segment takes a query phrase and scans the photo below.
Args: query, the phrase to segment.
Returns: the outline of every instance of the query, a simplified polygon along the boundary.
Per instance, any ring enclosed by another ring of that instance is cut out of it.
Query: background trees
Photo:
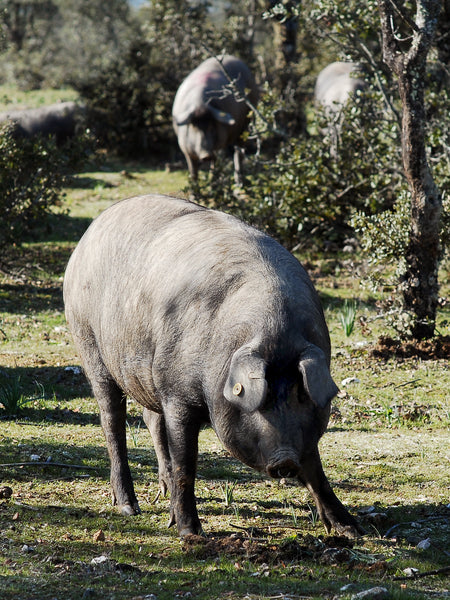
[[[239,3],[154,1],[143,2],[136,10],[123,0],[109,2],[60,0],[0,0],[0,19],[3,45],[0,57],[4,82],[12,82],[26,88],[45,86],[72,86],[91,110],[91,124],[102,144],[122,155],[167,162],[180,157],[171,124],[171,108],[175,91],[186,74],[209,54],[225,51],[238,54],[250,64],[261,84],[262,96],[248,136],[245,186],[236,192],[229,161],[220,161],[213,174],[204,173],[197,191],[200,201],[235,212],[279,238],[289,249],[312,245],[340,248],[355,235],[372,265],[368,279],[371,286],[397,286],[401,278],[404,292],[392,294],[392,310],[398,305],[396,323],[402,334],[429,335],[434,328],[433,317],[425,329],[413,325],[418,296],[432,297],[434,309],[438,300],[436,277],[440,243],[444,248],[448,237],[449,147],[449,32],[450,12],[448,0],[432,2],[441,9],[435,38],[431,37],[427,63],[421,62],[425,112],[418,116],[424,139],[421,154],[433,172],[435,184],[444,200],[443,226],[437,242],[439,210],[435,210],[433,225],[433,264],[424,280],[434,279],[432,290],[412,285],[418,277],[412,266],[409,203],[411,182],[402,153],[402,99],[392,70],[383,60],[383,40],[377,1],[336,3],[329,0],[282,1],[248,0]],[[335,60],[352,60],[362,63],[370,89],[361,101],[346,105],[337,153],[332,154],[325,131],[326,117],[314,104],[311,96],[318,70]],[[406,53],[423,25],[413,25],[416,2],[411,4],[412,13],[398,7],[384,27],[385,38],[391,22],[395,23],[394,40],[398,52]],[[420,225],[420,247],[429,233]],[[406,289],[419,292],[413,301]]]

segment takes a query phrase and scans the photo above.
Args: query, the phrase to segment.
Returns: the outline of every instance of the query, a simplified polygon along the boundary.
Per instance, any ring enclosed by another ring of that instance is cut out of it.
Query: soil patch
[[[186,553],[195,555],[199,559],[205,559],[222,555],[232,556],[237,558],[244,557],[259,564],[283,564],[306,559],[319,559],[326,563],[333,556],[334,561],[343,562],[350,559],[350,550],[355,542],[347,538],[336,536],[330,536],[323,538],[317,538],[311,535],[299,536],[295,539],[285,540],[280,543],[274,543],[266,539],[249,537],[243,534],[232,534],[224,536],[205,537],[196,535],[187,535],[183,541],[183,549]]]
[[[426,340],[416,341],[408,340],[404,341],[398,340],[389,337],[381,336],[378,340],[371,352],[373,357],[387,360],[392,357],[401,358],[420,358],[424,360],[450,359],[450,336],[442,336]]]

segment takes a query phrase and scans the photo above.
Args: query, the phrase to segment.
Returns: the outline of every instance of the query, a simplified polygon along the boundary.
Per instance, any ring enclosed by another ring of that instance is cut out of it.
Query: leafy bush
[[[16,138],[10,125],[6,124],[0,128],[0,211],[2,215],[0,231],[0,247],[3,251],[8,243],[20,244],[24,235],[30,232],[36,225],[41,223],[47,213],[60,202],[61,190],[66,174],[81,164],[85,160],[86,142],[84,137],[69,142],[63,147],[57,147],[54,139],[32,138]]]
[[[276,237],[289,248],[313,242],[340,242],[351,233],[350,219],[356,210],[368,215],[392,206],[395,200],[395,190],[403,187],[404,183],[397,167],[401,159],[398,147],[391,140],[399,135],[397,122],[386,118],[380,95],[374,92],[362,102],[350,102],[343,113],[343,125],[340,129],[337,152],[332,152],[325,116],[319,111],[314,112],[309,119],[310,136],[276,138],[276,112],[284,107],[270,92],[261,101],[252,134],[260,138],[261,154],[247,157],[244,169],[246,177],[243,189],[237,193],[231,178],[231,167],[216,166],[212,175],[201,177],[199,189],[195,190],[200,200],[235,213]]]

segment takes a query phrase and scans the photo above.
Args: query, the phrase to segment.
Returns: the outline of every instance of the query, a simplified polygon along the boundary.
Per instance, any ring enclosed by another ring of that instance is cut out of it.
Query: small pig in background
[[[174,130],[177,135],[179,145],[186,159],[191,178],[195,181],[198,175],[199,164],[204,161],[213,160],[217,151],[237,144],[242,133],[247,126],[250,108],[246,102],[246,97],[252,105],[256,105],[258,94],[256,83],[247,65],[235,56],[226,55],[222,57],[212,57],[204,61],[193,71],[186,78],[181,84],[175,96],[172,113]],[[241,152],[235,147],[234,157],[235,177],[239,181],[241,175]]]

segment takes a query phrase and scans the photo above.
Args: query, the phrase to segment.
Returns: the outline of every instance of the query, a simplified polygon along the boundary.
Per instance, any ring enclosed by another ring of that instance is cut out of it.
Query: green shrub
[[[45,139],[38,137],[17,139],[10,125],[4,124],[0,129],[0,211],[2,216],[0,230],[0,249],[4,250],[7,244],[15,243],[20,244],[24,236],[41,223],[52,207],[59,204],[61,196],[61,189],[66,175],[84,161],[87,147],[84,137],[68,142],[62,147],[58,147],[53,139]]]
[[[400,148],[391,141],[399,136],[397,122],[386,118],[380,95],[373,91],[364,102],[350,102],[343,113],[344,125],[340,128],[337,152],[332,151],[325,116],[317,110],[310,115],[308,126],[311,135],[298,137],[278,136],[273,132],[277,130],[276,117],[283,106],[269,90],[260,103],[251,135],[259,137],[262,150],[258,156],[249,155],[245,162],[244,171],[246,178],[243,188],[236,193],[229,162],[225,165],[220,160],[211,175],[202,175],[196,194],[201,201],[235,213],[274,236],[289,248],[313,243],[339,243],[352,232],[350,220],[353,213],[372,214],[392,206],[395,200],[396,191],[404,185],[398,166],[401,161]]]

